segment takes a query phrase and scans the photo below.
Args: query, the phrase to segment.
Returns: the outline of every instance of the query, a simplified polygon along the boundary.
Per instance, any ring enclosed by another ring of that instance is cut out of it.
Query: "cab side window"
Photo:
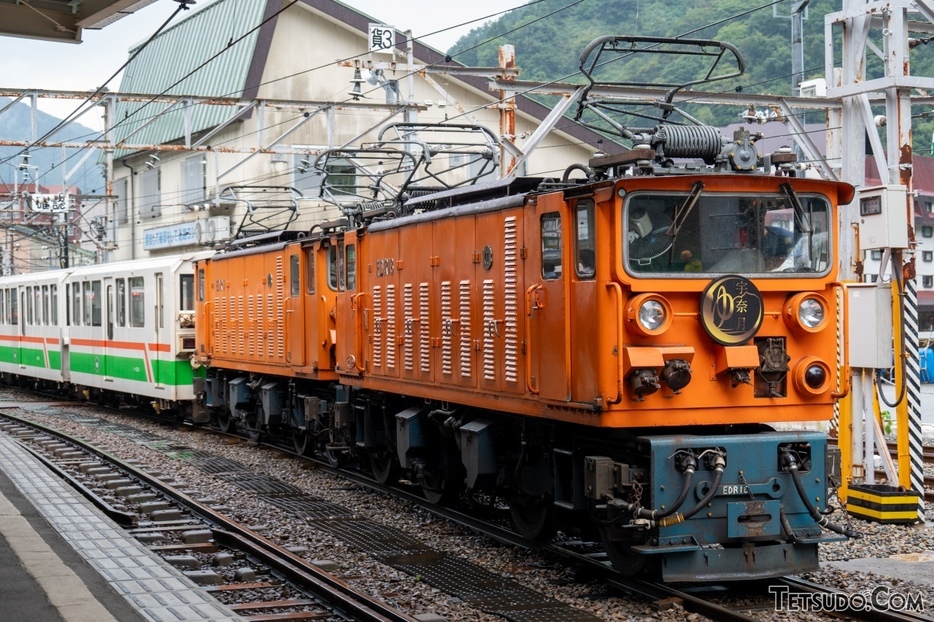
[[[330,246],[328,254],[329,288],[335,291],[344,291],[344,251],[343,242],[340,241],[335,245]]]
[[[356,259],[356,249],[355,245],[347,245],[346,248],[345,262],[346,268],[346,289],[353,292],[356,288],[356,268],[357,264]]]
[[[562,242],[561,217],[558,211],[541,215],[541,244],[542,278],[548,280],[559,278],[562,274]]]
[[[299,255],[290,255],[290,295],[293,297],[297,297],[300,293],[301,288],[300,279],[300,268]]]
[[[309,294],[315,294],[315,261],[316,255],[314,247],[307,247],[305,250],[306,278],[306,292]]]
[[[592,200],[583,200],[578,202],[575,212],[576,217],[575,228],[575,259],[577,276],[583,279],[592,279],[595,275],[595,238],[594,205]]]
[[[198,302],[205,302],[206,298],[206,280],[205,272],[204,268],[198,268]]]

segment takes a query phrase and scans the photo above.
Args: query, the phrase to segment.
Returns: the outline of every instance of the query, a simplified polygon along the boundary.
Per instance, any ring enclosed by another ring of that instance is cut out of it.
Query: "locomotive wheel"
[[[243,418],[243,430],[251,441],[258,442],[262,436],[262,432],[261,428],[262,424],[262,411],[260,406],[258,406],[252,411],[248,411]]]
[[[397,483],[399,476],[399,470],[398,465],[395,459],[395,452],[388,448],[385,447],[369,451],[370,466],[375,480],[379,483],[385,485],[391,485]]]
[[[443,476],[437,474],[427,473],[418,479],[425,498],[431,505],[440,505],[447,502],[453,495],[448,491],[451,487]]]
[[[293,445],[295,452],[303,456],[311,456],[313,448],[313,443],[311,435],[308,431],[293,426],[292,431],[292,435]]]
[[[329,430],[329,441],[324,448],[326,457],[330,465],[335,468],[341,468],[346,465],[350,456],[350,449],[353,445],[352,434],[348,428],[341,428]]]
[[[514,527],[519,535],[529,540],[544,541],[550,540],[556,534],[556,520],[553,501],[550,497],[531,497],[526,495],[514,494],[509,501],[510,513]]]
[[[227,433],[231,431],[231,416],[229,410],[226,408],[221,408],[217,413],[217,419],[219,428],[222,432]]]
[[[333,449],[328,446],[325,450],[326,457],[330,465],[335,468],[341,468],[347,463],[347,457],[349,452],[342,448],[338,449]]]
[[[634,543],[630,541],[612,541],[607,537],[606,530],[601,528],[600,532],[604,547],[608,557],[612,564],[613,568],[622,574],[628,576],[634,576],[643,572],[646,565],[646,556],[633,552],[630,547]]]
[[[440,505],[448,503],[457,497],[460,488],[455,474],[456,469],[451,469],[446,458],[442,457],[429,464],[424,465],[420,470],[417,479],[426,500],[433,505]]]

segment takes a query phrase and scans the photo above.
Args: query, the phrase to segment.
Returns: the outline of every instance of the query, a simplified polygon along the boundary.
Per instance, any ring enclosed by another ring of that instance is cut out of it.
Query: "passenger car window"
[[[130,297],[130,327],[144,327],[145,323],[145,302],[144,277],[131,277],[128,282]]]
[[[102,288],[101,281],[93,281],[91,284],[91,326],[102,326]]]
[[[81,284],[83,297],[82,302],[82,308],[83,312],[82,321],[83,325],[88,326],[92,325],[91,319],[92,315],[92,295],[91,284],[88,280]]]
[[[126,327],[126,284],[125,279],[121,278],[116,280],[116,299],[115,303],[116,311],[116,323],[118,327]]]

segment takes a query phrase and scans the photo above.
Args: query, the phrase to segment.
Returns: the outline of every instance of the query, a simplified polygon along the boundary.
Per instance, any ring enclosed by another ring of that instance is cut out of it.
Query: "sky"
[[[40,41],[4,36],[0,36],[0,58],[4,59],[3,70],[0,74],[0,88],[92,91],[105,83],[127,59],[130,48],[144,41],[171,16],[179,5],[172,0],[158,1],[100,30],[84,30],[81,44]],[[344,0],[344,3],[401,31],[412,30],[414,36],[423,42],[442,51],[448,49],[455,41],[485,20],[429,37],[422,36],[451,26],[511,9],[524,4],[529,0],[472,0],[468,2],[442,2],[435,0]],[[39,108],[62,118],[71,113],[78,106],[79,100],[55,101],[39,99]],[[85,115],[78,122],[99,130],[102,122],[96,110]],[[112,92],[119,89],[119,76],[107,85]],[[199,0],[191,11],[195,11],[211,3],[207,0]],[[182,12],[171,23],[176,23],[192,12]]]

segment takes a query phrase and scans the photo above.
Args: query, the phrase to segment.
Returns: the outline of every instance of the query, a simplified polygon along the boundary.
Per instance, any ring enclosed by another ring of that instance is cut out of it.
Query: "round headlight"
[[[786,325],[793,331],[799,334],[815,334],[825,329],[830,321],[828,304],[825,298],[814,292],[801,292],[788,299],[784,305],[783,318]]]
[[[666,308],[657,300],[651,299],[646,301],[639,307],[638,316],[638,320],[641,326],[647,331],[654,332],[664,325],[667,318]]]
[[[626,320],[631,329],[645,337],[654,337],[666,332],[672,323],[673,315],[671,306],[665,298],[655,293],[644,293],[636,296],[629,301],[626,308]]]
[[[809,297],[801,301],[798,307],[798,317],[802,325],[812,329],[817,328],[824,321],[825,315],[825,311],[821,301],[815,298]]]

